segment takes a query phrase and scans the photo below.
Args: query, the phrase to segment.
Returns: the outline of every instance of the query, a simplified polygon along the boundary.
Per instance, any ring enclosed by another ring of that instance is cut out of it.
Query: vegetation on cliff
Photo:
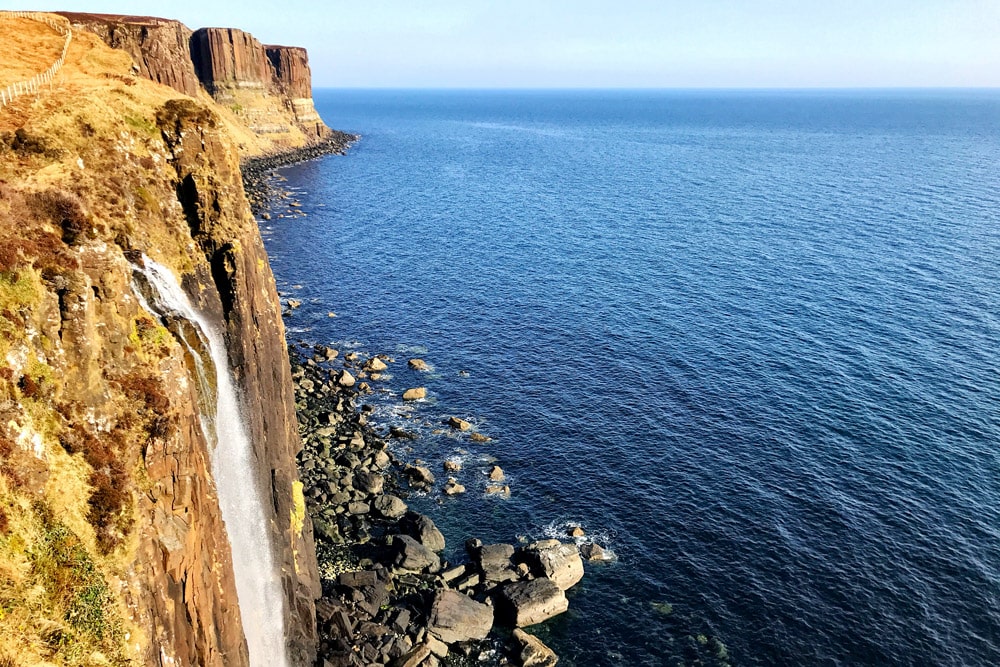
[[[251,154],[268,153],[278,145],[255,132],[204,93],[196,100],[137,76],[128,53],[112,50],[95,34],[75,30],[65,64],[50,89],[17,99],[0,113],[0,415],[0,665],[57,664],[148,664],[172,658],[180,664],[245,665],[247,654],[234,587],[228,542],[218,509],[195,386],[184,350],[161,322],[144,309],[133,288],[132,264],[145,254],[172,268],[205,313],[223,330],[248,405],[262,485],[275,512],[271,520],[291,622],[290,653],[296,665],[308,661],[316,645],[312,602],[318,587],[310,524],[303,515],[294,458],[298,446],[279,306],[268,264],[241,185],[237,143]],[[13,48],[20,43],[46,45],[51,30],[42,23],[0,16],[3,72],[20,72],[46,66],[32,49]]]

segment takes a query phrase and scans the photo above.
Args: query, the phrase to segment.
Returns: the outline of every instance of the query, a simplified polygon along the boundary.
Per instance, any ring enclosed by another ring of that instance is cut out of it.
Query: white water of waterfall
[[[241,417],[239,397],[229,369],[228,356],[222,337],[192,305],[170,270],[148,258],[144,258],[145,267],[135,267],[145,278],[153,292],[152,302],[143,298],[141,289],[134,289],[143,305],[154,314],[164,317],[171,315],[187,320],[207,347],[214,366],[215,383],[205,375],[213,370],[183,333],[177,337],[194,357],[200,389],[203,393],[215,385],[215,416],[202,415],[202,427],[211,450],[211,462],[222,516],[230,542],[240,611],[252,667],[285,667],[287,663],[284,634],[284,621],[282,585],[274,560],[261,495],[254,471],[252,447]]]

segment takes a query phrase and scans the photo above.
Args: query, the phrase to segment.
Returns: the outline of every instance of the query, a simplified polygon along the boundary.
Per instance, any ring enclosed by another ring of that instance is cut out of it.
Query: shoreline
[[[350,148],[361,139],[360,135],[347,133],[336,130],[330,130],[330,134],[322,141],[298,148],[284,150],[242,159],[240,167],[245,192],[253,214],[258,217],[276,198],[276,190],[273,184],[273,172],[279,168],[307,161],[328,155],[345,155]]]
[[[406,432],[378,433],[367,421],[373,406],[359,404],[372,390],[369,383],[379,381],[380,369],[400,363],[387,355],[364,357],[353,351],[341,357],[338,350],[304,341],[288,346],[303,448],[298,457],[305,507],[312,520],[324,596],[317,603],[317,624],[320,637],[319,665],[511,665],[554,666],[559,658],[537,638],[521,629],[554,617],[568,608],[565,592],[584,576],[583,560],[575,543],[544,539],[527,545],[485,544],[473,537],[465,541],[465,558],[450,564],[440,556],[446,541],[430,517],[408,509],[409,494],[433,492],[436,474],[418,460],[406,462],[389,449],[389,439],[408,440]]]
[[[407,463],[390,450],[388,440],[416,437],[397,428],[381,435],[367,421],[373,406],[361,403],[383,371],[397,361],[386,355],[363,357],[354,351],[343,355],[317,341],[287,343],[302,449],[297,458],[303,493],[300,511],[311,518],[323,595],[316,603],[320,666],[391,665],[406,667],[449,665],[524,665],[553,667],[559,656],[524,629],[565,612],[569,605],[565,592],[584,576],[583,559],[575,541],[543,540],[526,545],[484,544],[474,537],[465,541],[465,557],[452,564],[442,558],[446,540],[430,517],[410,510],[405,501],[411,493],[465,493],[452,477],[441,489],[434,489],[436,475],[419,459]],[[322,144],[247,160],[242,165],[244,185],[256,218],[269,219],[266,209],[281,199],[274,169],[329,154],[343,154],[360,137],[339,132]],[[498,489],[509,494],[499,467]],[[442,460],[439,470],[447,477],[451,463]],[[283,315],[290,316],[297,305],[290,303]],[[464,431],[461,419],[450,427]]]

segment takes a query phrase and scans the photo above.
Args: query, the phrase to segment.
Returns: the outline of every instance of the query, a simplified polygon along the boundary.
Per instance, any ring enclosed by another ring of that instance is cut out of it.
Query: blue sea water
[[[290,337],[395,355],[389,379],[378,383],[376,424],[398,423],[423,435],[405,455],[426,460],[438,473],[444,457],[461,457],[467,494],[442,500],[438,491],[411,501],[443,527],[454,559],[469,535],[491,542],[558,535],[577,522],[618,560],[588,566],[586,579],[570,592],[570,612],[534,630],[571,665],[737,664],[742,665],[1000,665],[1000,91],[675,92],[318,91],[316,104],[329,125],[364,135],[348,156],[323,158],[281,170],[307,217],[277,217],[262,225],[281,291],[306,302],[287,321]],[[434,431],[452,414],[471,418],[490,443]],[[485,471],[494,458],[507,473],[511,499],[484,496]],[[403,406],[398,394],[418,384],[429,389],[429,400]],[[405,360],[418,355],[434,366],[430,375],[407,370]]]

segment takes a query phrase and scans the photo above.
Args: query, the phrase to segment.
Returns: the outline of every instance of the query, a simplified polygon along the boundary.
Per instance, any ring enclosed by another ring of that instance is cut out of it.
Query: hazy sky
[[[237,2],[122,0],[65,0],[23,1],[0,0],[0,6],[22,9],[48,9],[158,15],[179,19],[190,27],[229,26],[247,30],[266,43],[301,45],[309,50],[315,86],[386,87],[768,87],[967,86],[1000,87],[1000,0],[571,0],[386,0],[310,2],[299,0],[243,0]]]

